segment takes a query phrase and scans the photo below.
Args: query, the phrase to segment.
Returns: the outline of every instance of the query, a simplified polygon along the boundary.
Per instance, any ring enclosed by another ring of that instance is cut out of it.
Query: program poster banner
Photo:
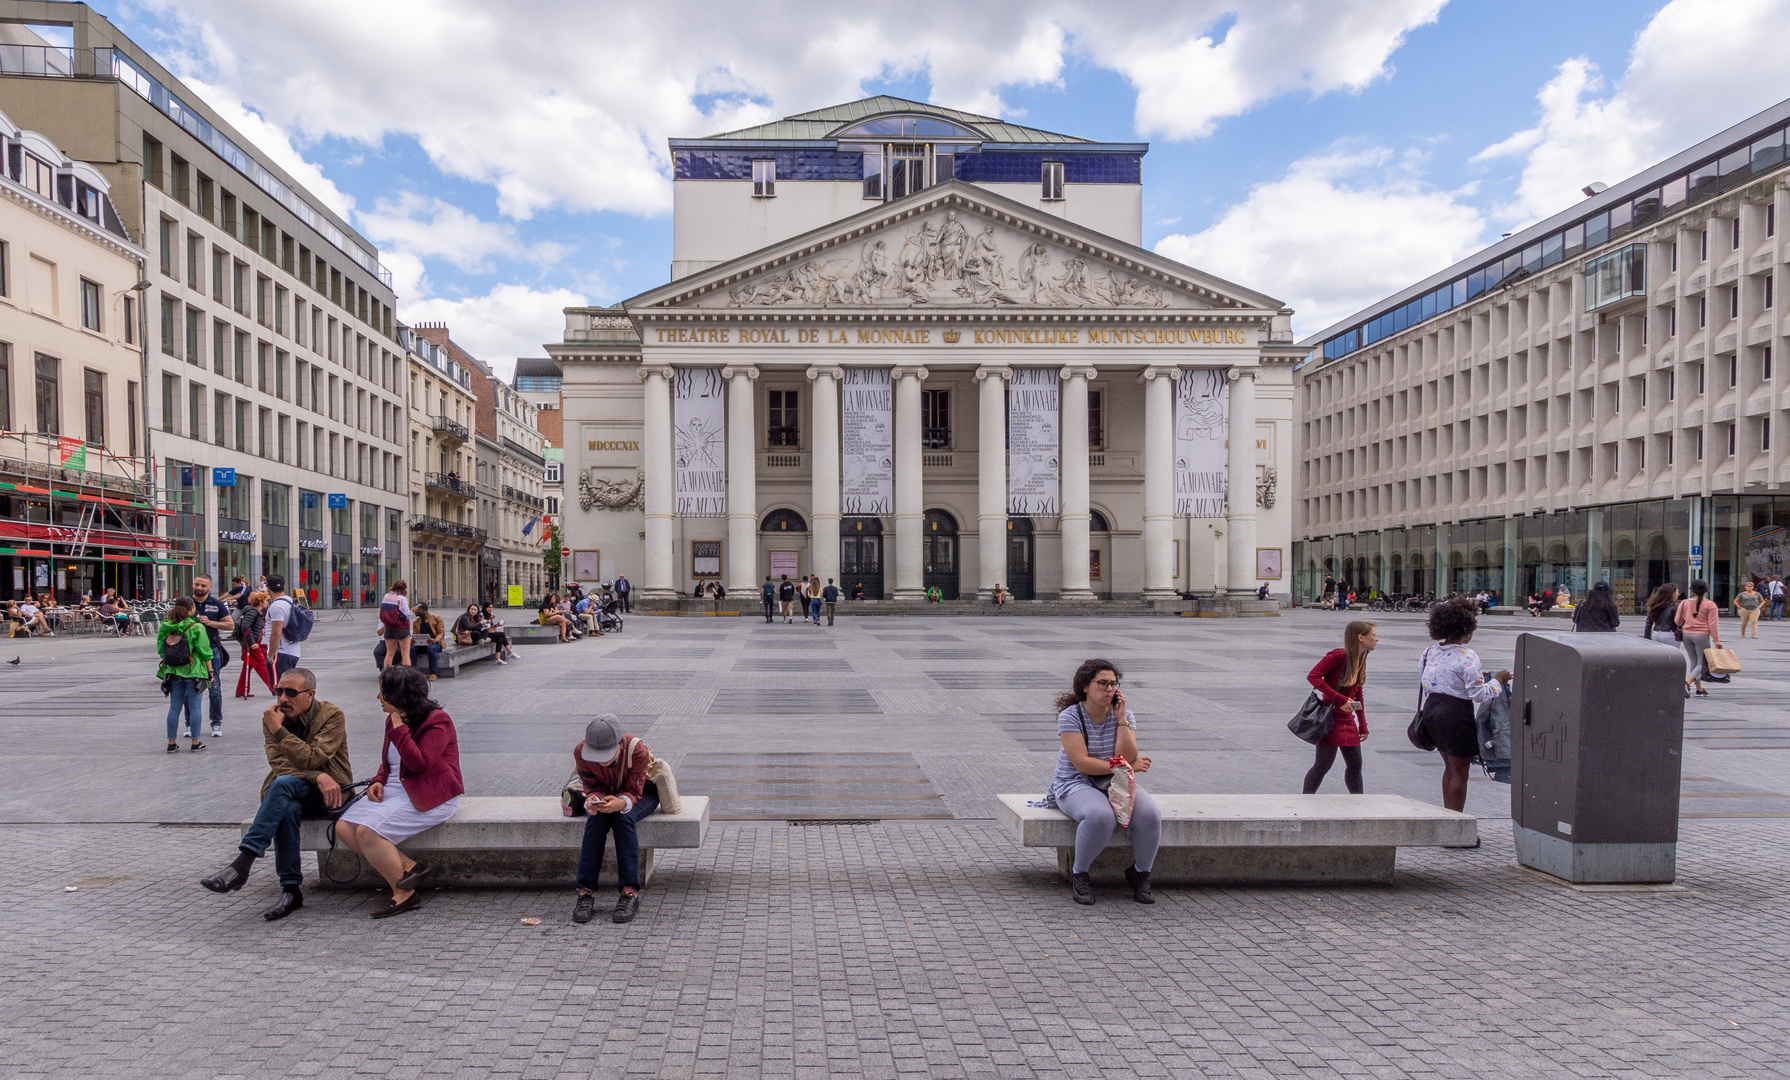
[[[842,447],[843,451],[842,512],[845,516],[892,514],[893,465],[891,408],[892,393],[890,372],[885,369],[845,368],[842,386]]]
[[[1227,390],[1225,372],[1219,368],[1183,371],[1178,380],[1175,411],[1176,455],[1176,517],[1223,517],[1226,513]]]
[[[1059,405],[1059,370],[1018,368],[1013,371],[1008,395],[1009,513],[1013,515],[1055,515],[1059,513],[1059,450],[1058,427]]]
[[[675,513],[688,517],[720,517],[725,515],[726,458],[725,451],[725,382],[718,368],[677,368],[672,388],[673,406],[675,481]]]

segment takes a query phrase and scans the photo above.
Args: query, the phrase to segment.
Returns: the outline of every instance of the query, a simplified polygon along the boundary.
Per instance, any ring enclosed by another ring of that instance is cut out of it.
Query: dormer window
[[[753,179],[753,198],[770,198],[775,196],[776,164],[775,159],[754,159],[752,163]]]
[[[55,172],[52,166],[30,153],[24,153],[21,183],[47,199],[55,200]]]
[[[1044,201],[1062,201],[1064,197],[1064,162],[1043,162],[1042,169],[1041,196]]]

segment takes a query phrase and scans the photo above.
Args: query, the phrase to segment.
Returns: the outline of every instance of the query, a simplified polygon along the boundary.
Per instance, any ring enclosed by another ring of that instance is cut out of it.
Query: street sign
[[[212,471],[214,486],[236,486],[235,468],[214,467]]]
[[[562,559],[570,558],[572,553],[571,549],[568,547],[564,547],[560,549],[559,553]]]
[[[1690,554],[1695,557],[1700,561],[1700,557],[1702,554],[1702,548],[1700,544],[1692,544]]]
[[[332,509],[347,507],[347,495],[340,493],[329,493],[327,506]]]

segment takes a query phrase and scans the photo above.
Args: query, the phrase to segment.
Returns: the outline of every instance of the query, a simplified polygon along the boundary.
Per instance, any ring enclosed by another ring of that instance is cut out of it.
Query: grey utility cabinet
[[[1681,778],[1685,660],[1678,648],[1619,633],[1524,634],[1516,643],[1512,713],[1512,815],[1519,863],[1574,883],[1665,883],[1674,880]]]

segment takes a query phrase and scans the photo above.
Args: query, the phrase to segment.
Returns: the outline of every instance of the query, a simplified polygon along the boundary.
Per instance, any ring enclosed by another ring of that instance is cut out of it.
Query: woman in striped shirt
[[[1134,719],[1120,690],[1120,671],[1108,660],[1094,659],[1083,662],[1074,676],[1071,689],[1058,697],[1060,752],[1050,789],[1043,802],[1078,822],[1071,879],[1072,896],[1076,903],[1090,905],[1095,902],[1089,874],[1093,860],[1104,850],[1118,824],[1107,794],[1114,772],[1111,759],[1122,756],[1137,774],[1146,773],[1152,760],[1138,753]],[[1124,872],[1137,903],[1153,904],[1149,876],[1161,839],[1161,818],[1154,800],[1139,786],[1129,825],[1135,863]]]

